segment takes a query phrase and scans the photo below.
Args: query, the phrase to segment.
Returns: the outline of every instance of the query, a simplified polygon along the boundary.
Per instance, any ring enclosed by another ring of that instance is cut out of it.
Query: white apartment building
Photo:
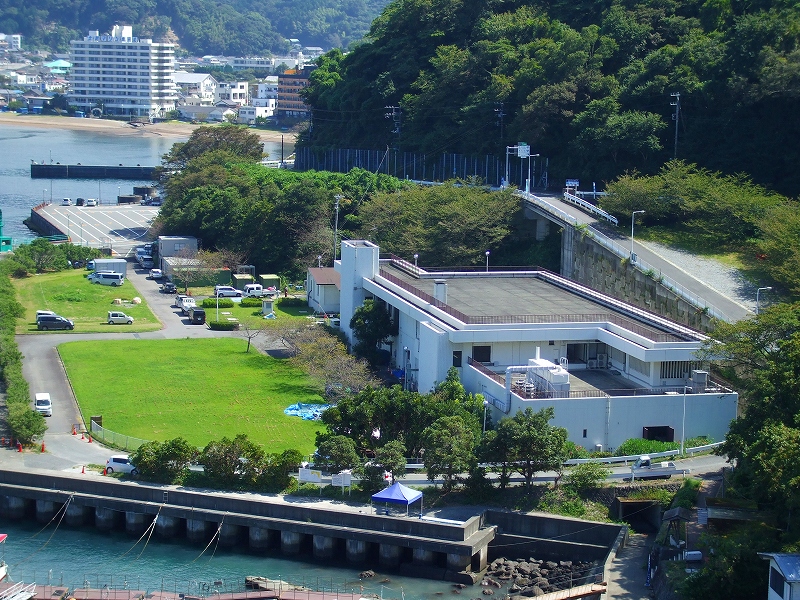
[[[242,81],[238,82],[219,82],[216,87],[214,104],[225,101],[232,102],[239,106],[248,104],[249,100],[249,85],[247,81]]]
[[[13,51],[17,51],[21,50],[21,46],[22,34],[8,34],[0,33],[0,42],[4,42],[8,50]]]
[[[140,38],[132,36],[132,27],[115,25],[110,34],[100,35],[98,31],[92,31],[82,40],[70,41],[71,49],[70,55],[73,67],[70,77],[69,102],[82,110],[98,114],[146,117],[163,117],[165,113],[174,109],[177,98],[176,88],[173,76],[174,68],[174,43],[156,43],[149,39]]]
[[[705,335],[546,271],[459,271],[424,269],[400,257],[381,257],[377,246],[365,240],[342,241],[340,258],[334,266],[339,275],[341,328],[352,342],[351,317],[368,297],[385,306],[398,328],[385,347],[394,366],[403,371],[405,387],[426,393],[444,380],[450,367],[456,367],[466,391],[482,394],[494,421],[530,407],[535,412],[544,407],[555,408],[553,425],[567,428],[570,440],[591,450],[615,448],[630,437],[679,441],[705,435],[716,441],[724,440],[730,421],[737,416],[738,394],[710,377],[696,356],[706,339]]]

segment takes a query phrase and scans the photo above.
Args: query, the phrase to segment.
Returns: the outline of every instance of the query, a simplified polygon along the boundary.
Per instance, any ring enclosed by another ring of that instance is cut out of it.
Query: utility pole
[[[385,109],[390,112],[385,113],[385,119],[392,119],[393,123],[393,128],[390,133],[397,135],[394,149],[398,151],[399,145],[399,141],[401,130],[401,108],[397,106],[386,106]]]
[[[670,95],[675,98],[675,102],[671,102],[671,106],[675,106],[675,112],[672,117],[675,123],[674,144],[674,154],[673,158],[676,159],[677,157],[678,131],[680,111],[680,92],[675,92]]]
[[[497,124],[500,129],[500,141],[504,140],[504,118],[506,115],[503,110],[504,106],[504,102],[496,102],[494,111],[496,114],[497,120]]]

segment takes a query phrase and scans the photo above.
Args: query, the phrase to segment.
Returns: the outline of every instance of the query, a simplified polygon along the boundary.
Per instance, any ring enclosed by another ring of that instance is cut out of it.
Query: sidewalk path
[[[608,587],[604,600],[643,600],[651,598],[650,589],[645,587],[647,571],[647,561],[649,550],[654,540],[654,536],[638,533],[631,533],[625,547],[620,550],[611,565],[606,575]]]

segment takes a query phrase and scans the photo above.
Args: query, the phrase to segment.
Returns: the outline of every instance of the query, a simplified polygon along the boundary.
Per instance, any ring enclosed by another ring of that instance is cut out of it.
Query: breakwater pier
[[[158,178],[156,168],[152,166],[125,166],[121,165],[115,166],[92,165],[43,164],[33,162],[30,166],[30,175],[32,179],[104,179],[127,180],[154,180]]]
[[[254,494],[230,494],[79,476],[45,471],[20,472],[0,470],[0,509],[9,519],[34,519],[43,523],[62,520],[67,527],[93,527],[101,531],[121,530],[137,538],[151,528],[155,538],[178,539],[204,546],[214,540],[218,546],[255,553],[277,552],[286,557],[310,556],[319,561],[344,562],[350,565],[376,565],[405,574],[470,584],[478,580],[492,559],[513,545],[516,551],[550,560],[579,560],[596,562],[601,572],[624,541],[626,529],[621,525],[587,522],[575,519],[489,510],[460,522],[420,516],[411,517],[376,514],[366,506],[325,507],[309,498],[287,500],[273,496]],[[502,545],[496,552],[492,544]]]

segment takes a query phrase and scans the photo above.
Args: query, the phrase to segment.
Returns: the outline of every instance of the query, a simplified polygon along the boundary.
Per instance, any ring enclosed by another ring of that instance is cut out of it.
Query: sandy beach
[[[170,122],[151,124],[135,127],[125,122],[120,121],[100,119],[33,115],[23,115],[11,112],[0,112],[0,126],[8,125],[22,127],[100,131],[129,136],[159,136],[169,138],[188,138],[194,129],[201,126],[182,122]],[[286,142],[294,143],[295,134],[291,133],[252,129],[264,142],[280,142],[283,135]]]

